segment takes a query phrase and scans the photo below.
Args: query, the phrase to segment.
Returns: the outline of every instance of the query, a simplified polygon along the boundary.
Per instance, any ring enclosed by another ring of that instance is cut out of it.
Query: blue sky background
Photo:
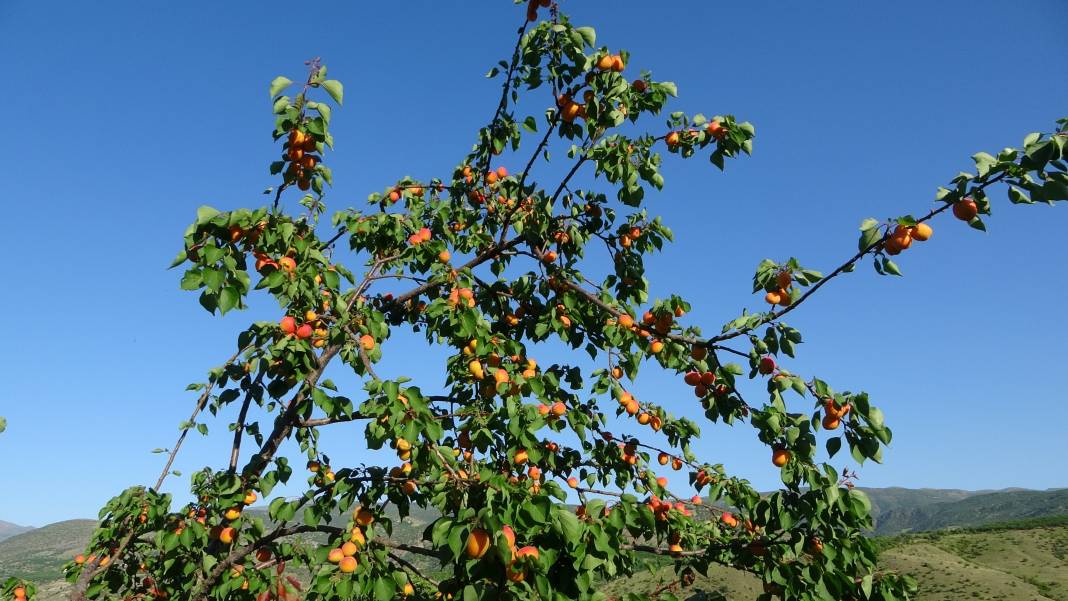
[[[346,3],[336,6],[281,3],[58,2],[17,0],[0,3],[6,141],[0,148],[7,218],[2,238],[6,344],[0,346],[0,412],[10,423],[0,440],[0,519],[33,525],[93,514],[110,496],[130,484],[154,482],[163,460],[150,449],[170,446],[195,397],[182,389],[232,352],[235,334],[251,319],[276,319],[278,307],[259,301],[248,311],[213,318],[177,286],[181,272],[166,270],[198,205],[259,206],[274,156],[267,82],[278,73],[300,78],[304,59],[319,55],[346,87],[346,105],[334,115],[337,151],[327,157],[337,183],[327,200],[336,208],[355,205],[399,176],[443,176],[461,158],[496,106],[499,82],[481,76],[510,50],[523,10],[505,2]],[[667,188],[649,205],[674,229],[678,242],[649,262],[656,294],[678,291],[698,306],[690,316],[710,332],[744,308],[761,306],[749,287],[753,268],[761,259],[794,257],[826,271],[854,252],[860,219],[926,211],[937,186],[971,165],[971,153],[1013,145],[1068,113],[1068,81],[1056,66],[1067,53],[1068,5],[1057,1],[901,3],[670,3],[565,1],[576,22],[596,26],[599,44],[630,49],[634,74],[643,67],[679,85],[678,111],[734,114],[758,127],[754,157],[733,161],[723,175],[703,161],[666,160]],[[1065,453],[1064,312],[1068,207],[1013,207],[999,197],[986,235],[944,218],[934,223],[935,237],[900,257],[905,279],[878,278],[867,266],[832,283],[788,320],[807,335],[792,370],[820,376],[840,389],[866,389],[885,411],[896,436],[884,464],[861,467],[860,485],[964,488],[1068,486],[1064,469],[1051,462]],[[776,485],[777,474],[749,427],[708,426],[698,451],[764,489]],[[423,355],[417,340],[391,339],[380,374],[412,373],[427,388],[440,381],[435,354]],[[191,437],[175,467],[184,471],[224,464],[229,437],[223,420],[215,420],[212,438]],[[634,387],[639,397],[662,402],[678,413],[695,414],[696,404],[681,381],[649,371]],[[325,439],[339,462],[367,460],[356,426]],[[185,478],[172,480],[169,490],[185,491]]]

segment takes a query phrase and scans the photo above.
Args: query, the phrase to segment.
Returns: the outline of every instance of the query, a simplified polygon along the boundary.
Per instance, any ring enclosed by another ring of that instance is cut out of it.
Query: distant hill
[[[1050,521],[1053,525],[1033,527],[1028,522],[1002,525],[999,529],[943,531],[881,539],[880,569],[888,569],[912,575],[920,582],[916,601],[959,601],[965,599],[1019,601],[1068,601],[1068,518]],[[677,597],[691,601],[720,601],[754,599],[761,593],[761,582],[754,576],[725,567],[713,565],[706,576],[698,576],[692,587],[677,592]],[[646,592],[672,581],[672,567],[663,567],[610,582],[600,589],[611,597],[622,598],[627,592]]]
[[[18,576],[43,582],[60,578],[62,566],[85,548],[96,525],[95,520],[68,520],[24,532],[0,542],[0,573],[3,577]]]
[[[33,527],[23,526],[0,520],[0,541],[1,541],[16,535],[33,529]]]
[[[990,523],[1058,515],[1068,515],[1068,488],[1044,491],[1014,490],[969,494],[953,500],[953,494],[933,494],[928,496],[929,501],[925,502],[919,497],[911,499],[911,504],[902,501],[900,495],[884,496],[882,491],[869,491],[869,495],[873,500],[873,508],[878,503],[879,510],[875,511],[875,534],[882,535],[976,526]]]

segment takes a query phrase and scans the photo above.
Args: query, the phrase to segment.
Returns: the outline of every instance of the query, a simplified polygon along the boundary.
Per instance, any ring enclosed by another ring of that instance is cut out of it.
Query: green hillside
[[[0,541],[1,541],[16,535],[33,529],[32,527],[22,526],[1,520],[0,521]]]
[[[28,531],[9,538],[0,543],[0,573],[2,577],[17,576],[31,579],[40,582],[44,582],[61,578],[61,567],[78,553],[83,551],[96,524],[94,520],[68,520]]]
[[[955,527],[968,527],[997,522],[1047,516],[1068,514],[1068,489],[1046,491],[1014,490],[969,495],[958,500],[926,503],[910,506],[902,504],[890,509],[884,509],[875,513],[876,528],[874,533],[881,535],[934,530]]]

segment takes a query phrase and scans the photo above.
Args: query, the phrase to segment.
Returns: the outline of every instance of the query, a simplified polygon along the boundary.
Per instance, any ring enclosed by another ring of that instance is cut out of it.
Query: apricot
[[[516,450],[513,460],[517,465],[522,465],[527,462],[529,457],[528,452],[524,449],[521,448]]]
[[[690,353],[691,358],[697,361],[703,361],[707,356],[708,349],[703,346],[693,346]]]
[[[664,452],[660,452],[658,456],[658,463],[661,465],[667,465],[671,459],[669,455]]]
[[[285,334],[290,335],[295,333],[297,328],[295,318],[291,316],[287,316],[282,318],[280,322],[280,327],[281,331]]]
[[[824,416],[822,420],[822,425],[824,429],[829,430],[834,430],[838,428],[840,424],[840,418],[834,415],[829,414]]]
[[[284,256],[279,259],[277,263],[280,268],[284,271],[291,273],[296,269],[296,265],[295,261],[292,257]]]
[[[346,541],[340,548],[343,556],[348,557],[354,556],[358,550],[357,546],[351,541]]]
[[[640,93],[644,93],[647,88],[647,83],[641,79],[637,79],[632,82],[632,87],[636,92]]]
[[[620,326],[626,328],[631,328],[634,324],[634,319],[628,314],[623,314],[619,315],[618,321]]]
[[[566,414],[567,410],[566,405],[562,402],[557,401],[553,404],[551,408],[551,413],[555,416],[560,417]]]
[[[780,448],[773,449],[772,462],[776,467],[782,467],[788,463],[792,456],[791,452],[788,450]]]
[[[978,214],[978,207],[976,202],[970,198],[965,198],[953,205],[952,212],[957,218],[963,221],[969,222],[975,218]]]
[[[919,223],[911,228],[911,237],[918,241],[925,241],[929,239],[933,233],[933,229],[925,223]]]
[[[525,546],[517,550],[516,555],[517,560],[518,559],[529,557],[536,561],[539,557],[539,552],[537,548],[532,546]]]
[[[625,409],[628,414],[633,416],[639,412],[640,406],[638,402],[634,400],[632,400],[625,405]]]
[[[610,55],[603,55],[598,61],[596,65],[598,69],[605,71],[612,70],[614,63],[614,56]]]
[[[769,356],[766,356],[761,358],[758,364],[758,371],[760,374],[767,375],[772,373],[776,368],[776,364],[773,358]]]
[[[354,521],[361,526],[365,527],[371,524],[374,520],[373,514],[365,508],[360,507],[354,514]]]
[[[679,142],[680,136],[678,132],[672,131],[665,137],[666,144],[670,147],[676,146]]]
[[[362,348],[366,351],[372,351],[375,347],[376,343],[373,337],[368,334],[365,334],[360,337],[360,343]]]
[[[684,379],[685,383],[691,386],[696,386],[701,383],[702,375],[700,372],[692,371],[685,374]]]
[[[723,140],[727,134],[727,130],[719,121],[713,120],[706,127],[706,133],[713,138],[717,140]]]
[[[297,338],[303,340],[311,337],[314,331],[310,324],[305,323],[298,327],[295,333]]]
[[[352,556],[347,557],[343,557],[339,562],[339,571],[343,573],[350,573],[354,572],[358,564],[357,559]]]
[[[218,538],[220,542],[227,545],[232,544],[236,537],[236,530],[232,527],[223,527],[219,532]]]

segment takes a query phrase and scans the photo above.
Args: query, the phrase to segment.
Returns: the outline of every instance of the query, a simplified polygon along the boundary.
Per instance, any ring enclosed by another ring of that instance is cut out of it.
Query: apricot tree
[[[301,85],[279,76],[269,86],[282,156],[269,169],[278,179],[270,206],[224,211],[200,207],[174,265],[186,267],[181,288],[200,292],[199,303],[211,313],[243,309],[250,294],[270,294],[282,307],[278,320],[253,323],[237,335],[237,351],[198,383],[195,407],[154,486],[130,488],[106,504],[88,550],[67,567],[74,598],[269,599],[518,598],[599,599],[598,583],[633,573],[652,555],[672,560],[677,578],[669,585],[628,595],[636,600],[671,596],[715,563],[754,573],[764,582],[764,599],[906,599],[915,586],[909,577],[877,571],[874,545],[861,534],[871,525],[869,501],[828,461],[845,447],[856,461],[878,460],[892,433],[865,393],[837,390],[816,375],[795,373],[787,367],[803,338],[784,319],[828,283],[870,257],[880,274],[900,274],[891,257],[932,236],[931,221],[946,211],[982,230],[993,186],[1004,186],[1015,204],[1068,199],[1063,119],[1052,134],[1030,134],[1021,147],[974,155],[976,171],[955,176],[923,215],[864,221],[857,252],[825,275],[794,260],[761,262],[752,281],[761,309],[743,313],[708,335],[686,318],[691,302],[676,295],[651,300],[643,258],[672,240],[668,225],[648,212],[646,192],[663,187],[662,160],[701,158],[719,168],[752,150],[754,127],[730,115],[666,114],[666,129],[646,126],[676,95],[676,86],[635,68],[628,52],[597,45],[593,28],[575,26],[553,4],[531,0],[512,54],[489,73],[502,81],[499,101],[468,155],[443,177],[403,178],[370,195],[366,206],[326,215],[332,111],[343,101],[343,87],[315,60]],[[782,489],[764,494],[691,449],[702,425],[668,409],[699,403],[707,421],[750,425],[781,471]],[[189,430],[208,431],[203,412],[235,414],[228,462],[191,475],[192,502],[177,508],[161,487]],[[421,336],[444,357],[444,387],[376,371],[392,336]],[[318,436],[327,426],[362,432],[368,450],[391,448],[397,457],[383,465],[336,466]],[[639,399],[627,389],[643,369],[668,369],[692,387],[693,398]],[[398,540],[392,529],[415,506],[436,516],[417,540]],[[329,367],[359,377],[363,390],[343,391],[325,375]],[[563,147],[564,175],[549,181],[550,149]],[[540,362],[538,354],[562,343],[575,352]],[[270,496],[282,482],[304,491],[296,497]],[[641,437],[621,433],[628,421],[649,428]],[[359,258],[351,268],[342,263],[340,244]],[[245,511],[260,498],[269,500],[267,514]],[[299,461],[281,451],[299,448]]]

